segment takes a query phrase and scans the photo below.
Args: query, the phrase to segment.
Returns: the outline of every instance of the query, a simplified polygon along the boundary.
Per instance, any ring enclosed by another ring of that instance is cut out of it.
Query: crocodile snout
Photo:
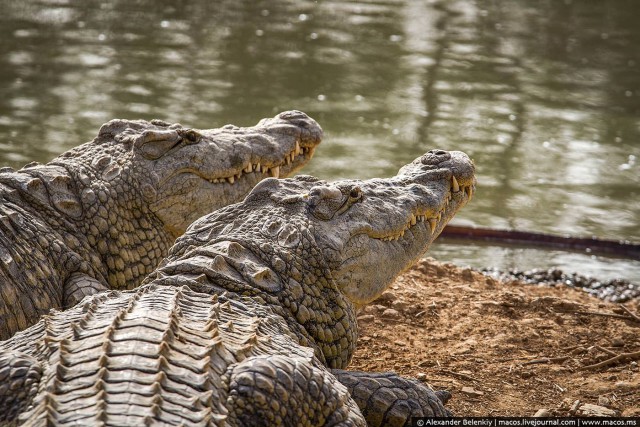
[[[298,110],[284,111],[275,117],[298,127],[302,129],[301,135],[302,139],[312,142],[318,142],[322,137],[323,132],[319,124],[305,113]]]
[[[420,158],[420,162],[425,165],[437,165],[447,160],[451,159],[451,155],[449,152],[439,149],[435,149],[429,151]]]

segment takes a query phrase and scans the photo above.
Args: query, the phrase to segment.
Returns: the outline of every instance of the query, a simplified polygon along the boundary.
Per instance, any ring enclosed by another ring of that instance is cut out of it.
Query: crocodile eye
[[[196,143],[199,141],[200,135],[199,133],[191,129],[187,131],[186,131],[184,135],[184,137],[188,142],[189,143]]]
[[[355,187],[351,189],[349,195],[350,201],[353,202],[357,201],[361,199],[363,194],[362,193],[362,189],[361,191],[360,187]]]

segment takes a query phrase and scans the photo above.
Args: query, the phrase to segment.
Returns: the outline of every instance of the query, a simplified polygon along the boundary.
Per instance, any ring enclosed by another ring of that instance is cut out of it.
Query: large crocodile
[[[419,258],[457,210],[470,199],[475,184],[473,164],[464,153],[433,150],[400,170],[396,178],[361,181],[345,180],[329,184],[307,175],[285,180],[266,179],[255,187],[243,202],[223,208],[194,222],[172,248],[167,258],[136,290],[103,292],[88,297],[71,309],[44,316],[37,324],[0,343],[0,422],[25,425],[243,425],[363,426],[368,425],[402,425],[411,415],[447,416],[439,395],[419,383],[396,375],[344,371],[354,351],[357,335],[355,309],[378,297],[400,272]]]
[[[94,140],[64,153],[45,165],[31,164],[16,172],[7,167],[0,171],[0,339],[6,339],[13,333],[32,324],[52,307],[70,306],[90,293],[112,288],[134,288],[166,256],[169,248],[192,221],[218,208],[240,201],[263,178],[289,175],[309,160],[323,133],[317,123],[302,112],[290,111],[261,121],[254,127],[242,128],[228,125],[218,129],[198,130],[159,121],[113,120],[103,125]]]

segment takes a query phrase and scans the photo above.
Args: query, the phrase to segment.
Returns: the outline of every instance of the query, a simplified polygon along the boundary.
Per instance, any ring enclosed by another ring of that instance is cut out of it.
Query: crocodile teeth
[[[260,163],[257,163],[254,167],[254,171],[256,171],[260,172],[261,168],[261,167]]]
[[[416,216],[412,214],[411,217],[410,222],[411,226],[415,225],[417,221]]]
[[[279,173],[280,167],[279,166],[272,168],[270,171],[270,175],[273,177],[277,178],[279,177]]]
[[[300,141],[296,141],[295,145],[295,149],[294,151],[295,155],[298,155],[299,154],[301,150],[299,142]]]
[[[267,167],[263,165],[261,167],[261,171],[262,173],[266,173],[268,171],[268,167]]]
[[[230,176],[232,177],[227,177],[226,179],[229,184],[233,184],[235,180],[234,176]]]
[[[246,166],[243,171],[246,173],[250,173],[252,171],[252,167],[250,163],[249,165]]]
[[[440,221],[442,216],[442,213],[439,213],[437,217],[437,221]]]
[[[472,186],[468,186],[467,188],[466,186],[466,190],[468,194],[469,198],[471,198],[473,194],[473,190]]]
[[[452,188],[453,192],[458,192],[460,190],[459,185],[455,177],[456,176],[452,176]]]
[[[437,222],[436,218],[429,218],[429,220],[428,220],[430,225],[431,233],[433,233],[434,232],[436,228]]]

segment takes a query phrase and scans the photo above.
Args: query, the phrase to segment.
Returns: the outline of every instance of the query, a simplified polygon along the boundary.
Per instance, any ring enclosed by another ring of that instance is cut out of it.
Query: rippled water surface
[[[640,241],[640,2],[635,0],[459,1],[396,0],[386,1],[185,0],[181,1],[0,0],[0,164],[18,167],[31,160],[47,161],[61,152],[93,138],[102,123],[112,118],[160,118],[202,128],[227,124],[250,125],[281,110],[299,108],[317,119],[325,130],[325,140],[305,172],[327,179],[390,176],[401,166],[431,148],[459,149],[475,158],[480,182],[474,200],[455,220],[462,224]],[[553,266],[608,277],[621,276],[640,281],[640,262],[545,251],[481,246],[436,244],[431,253],[438,258],[469,265],[525,268]]]

